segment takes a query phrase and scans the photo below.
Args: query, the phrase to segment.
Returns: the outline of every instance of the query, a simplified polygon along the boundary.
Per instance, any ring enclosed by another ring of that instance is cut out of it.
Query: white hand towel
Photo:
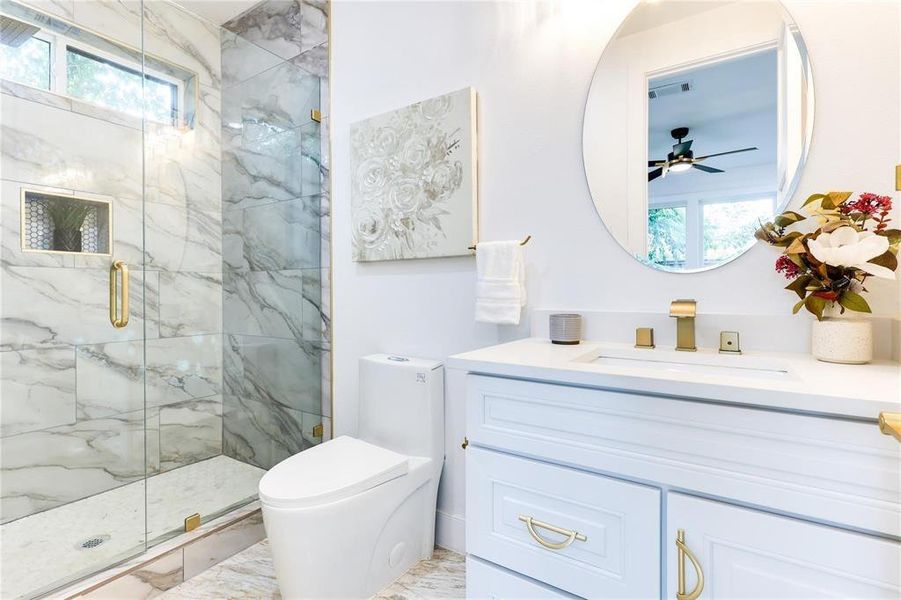
[[[523,249],[519,242],[515,241],[485,242],[477,244],[476,251],[477,273],[476,298],[476,321],[501,324],[519,324],[522,307],[526,304],[525,273]]]

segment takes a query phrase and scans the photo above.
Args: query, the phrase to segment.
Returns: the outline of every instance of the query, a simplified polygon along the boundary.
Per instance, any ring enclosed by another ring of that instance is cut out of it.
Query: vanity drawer
[[[880,434],[875,423],[870,423],[596,389],[590,389],[475,375],[467,376],[467,436],[473,445],[500,449],[599,472],[650,481],[871,531],[901,535],[901,447],[895,439]]]
[[[466,561],[466,598],[475,600],[488,599],[495,600],[568,599],[576,599],[576,597],[533,580],[527,578],[488,562],[468,555]]]
[[[467,551],[476,556],[582,597],[656,597],[659,593],[659,555],[660,493],[657,489],[469,446],[466,455],[466,529]],[[526,520],[531,519],[531,531]]]

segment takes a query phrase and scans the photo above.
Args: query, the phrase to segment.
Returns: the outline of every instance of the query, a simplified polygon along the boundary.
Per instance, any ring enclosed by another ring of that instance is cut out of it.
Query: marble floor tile
[[[184,581],[183,559],[182,550],[178,549],[152,563],[118,578],[96,590],[86,593],[81,597],[93,600],[143,600],[156,597],[163,592],[176,586]]]
[[[266,536],[261,512],[257,512],[220,531],[204,537],[185,547],[184,552],[184,569],[185,579],[189,579],[243,550],[263,540]]]
[[[35,590],[47,590],[143,551],[145,540],[154,541],[170,536],[181,529],[186,515],[199,511],[205,518],[241,504],[256,494],[258,482],[264,470],[220,456],[124,486],[0,526],[0,598],[13,598]],[[108,536],[102,544],[89,549],[81,549],[81,541],[95,536]],[[159,582],[174,574],[170,568],[147,576]],[[147,498],[147,510],[145,514],[145,490]],[[149,532],[145,534],[145,517]]]
[[[264,540],[190,579],[160,596],[161,600],[226,600],[281,599],[269,548],[268,540]],[[448,550],[436,547],[433,557],[417,564],[395,582],[372,598],[379,600],[422,600],[431,598],[460,599],[465,598],[465,565],[463,556]]]

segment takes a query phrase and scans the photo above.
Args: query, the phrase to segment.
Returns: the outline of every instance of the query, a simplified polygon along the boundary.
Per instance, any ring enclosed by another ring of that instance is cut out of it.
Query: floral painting
[[[355,261],[374,261],[467,255],[476,238],[477,214],[476,155],[476,97],[473,88],[466,88],[356,123],[351,128],[353,255]]]

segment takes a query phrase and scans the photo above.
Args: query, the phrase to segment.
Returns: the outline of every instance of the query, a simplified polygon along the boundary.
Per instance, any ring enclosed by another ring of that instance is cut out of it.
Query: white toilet
[[[438,483],[444,459],[444,374],[441,362],[384,355],[373,355],[360,359],[359,396],[359,438],[342,436],[297,454],[276,465],[260,480],[259,493],[264,521],[283,598],[367,598],[397,578],[419,560],[432,556]]]

